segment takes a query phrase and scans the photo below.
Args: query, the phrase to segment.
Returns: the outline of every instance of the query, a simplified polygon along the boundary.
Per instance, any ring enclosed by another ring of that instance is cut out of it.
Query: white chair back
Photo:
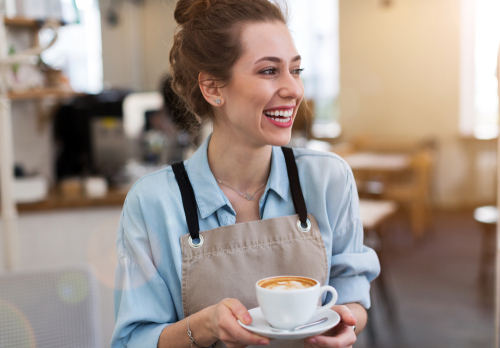
[[[0,274],[0,348],[18,348],[22,347],[31,348],[66,348],[71,347],[92,348],[101,347],[100,340],[100,313],[98,285],[90,270],[84,267],[72,267],[63,269],[38,271],[37,270]]]

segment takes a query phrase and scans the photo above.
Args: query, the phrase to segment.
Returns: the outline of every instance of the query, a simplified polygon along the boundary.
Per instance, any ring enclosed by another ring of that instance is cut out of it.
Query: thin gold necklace
[[[252,194],[250,194],[247,190],[246,194],[244,194],[240,191],[231,187],[220,180],[216,178],[216,181],[220,184],[236,192],[243,197],[249,201],[255,200],[254,199],[255,194],[263,188],[266,184],[265,182],[262,186],[261,186]]]

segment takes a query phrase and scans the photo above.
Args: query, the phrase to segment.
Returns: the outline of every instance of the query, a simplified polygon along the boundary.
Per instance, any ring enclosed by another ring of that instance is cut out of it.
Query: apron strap
[[[190,182],[183,162],[172,164],[172,168],[181,193],[184,210],[190,235],[192,239],[199,239],[199,223],[197,211],[197,206],[193,188]],[[292,148],[282,147],[285,159],[294,208],[304,229],[307,225],[307,210],[299,179],[298,171]]]
[[[307,227],[307,210],[302,190],[300,184],[297,166],[293,152],[292,148],[286,147],[281,147],[284,154],[287,170],[291,192],[294,206],[296,212],[299,216],[300,221],[303,228]]]
[[[172,167],[175,177],[180,189],[184,210],[189,231],[190,235],[192,239],[199,239],[199,224],[197,210],[197,206],[195,198],[194,191],[190,182],[183,162],[179,162],[172,165]]]

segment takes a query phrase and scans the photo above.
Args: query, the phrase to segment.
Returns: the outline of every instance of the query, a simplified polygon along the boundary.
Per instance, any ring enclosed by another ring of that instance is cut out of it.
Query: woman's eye
[[[275,68],[270,68],[260,71],[260,74],[267,75],[271,76],[276,74],[277,73],[277,69]]]
[[[300,75],[304,69],[302,68],[298,68],[300,69],[296,69],[291,72],[294,74]]]

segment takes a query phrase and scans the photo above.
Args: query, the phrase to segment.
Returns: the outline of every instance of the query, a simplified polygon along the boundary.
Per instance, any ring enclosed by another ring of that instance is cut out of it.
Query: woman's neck
[[[271,163],[272,150],[272,146],[268,145],[259,147],[255,147],[232,138],[225,132],[219,132],[215,127],[208,148],[208,163],[215,178],[236,189],[251,192],[266,182],[269,176]]]

